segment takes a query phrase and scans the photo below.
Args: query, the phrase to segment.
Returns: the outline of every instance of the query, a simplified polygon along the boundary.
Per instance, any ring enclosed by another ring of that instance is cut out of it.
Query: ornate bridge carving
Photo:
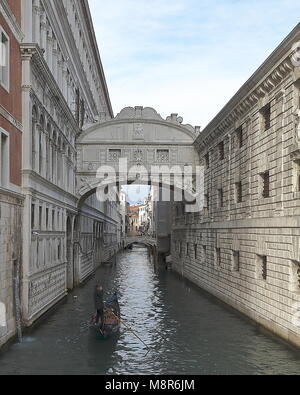
[[[194,143],[201,128],[183,124],[183,119],[176,114],[172,114],[165,121],[153,108],[129,107],[124,109],[113,119],[108,119],[102,114],[97,124],[87,125],[77,140],[77,164],[76,193],[79,199],[83,197],[100,184],[97,175],[98,168],[106,167],[112,169],[121,185],[125,165],[120,166],[120,159],[125,160],[128,168],[127,175],[132,176],[129,169],[136,168],[142,170],[137,174],[151,174],[151,166],[167,166],[171,168],[178,165],[182,168],[187,165],[198,166],[199,158]],[[142,183],[148,182],[145,178]]]

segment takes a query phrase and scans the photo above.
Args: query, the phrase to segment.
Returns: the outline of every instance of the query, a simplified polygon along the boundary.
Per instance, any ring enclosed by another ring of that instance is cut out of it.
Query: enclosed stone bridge
[[[139,184],[153,184],[153,179],[150,179],[152,166],[164,166],[169,168],[190,166],[197,167],[199,159],[194,143],[200,131],[199,127],[183,124],[183,119],[176,114],[171,114],[165,121],[153,108],[134,107],[126,107],[113,119],[107,118],[103,113],[98,123],[91,125],[86,125],[82,134],[78,137],[76,145],[78,154],[77,159],[76,193],[79,200],[85,199],[90,194],[94,193],[101,182],[101,176],[99,176],[99,168],[103,169],[101,175],[114,173],[116,178],[111,180],[119,185],[127,185],[137,181],[137,172],[139,177]],[[173,187],[175,183],[173,179]]]

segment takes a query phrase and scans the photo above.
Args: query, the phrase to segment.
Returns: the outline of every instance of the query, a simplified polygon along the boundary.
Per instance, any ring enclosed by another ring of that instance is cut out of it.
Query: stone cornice
[[[178,224],[174,226],[174,231],[178,231],[187,230],[191,232],[208,229],[216,229],[220,230],[223,229],[227,231],[230,229],[242,229],[275,228],[299,228],[300,224],[300,216],[291,216],[285,215],[281,217],[253,217],[245,219],[240,219],[219,221],[207,222],[185,225],[187,224]]]
[[[4,196],[12,197],[16,199],[20,199],[22,202],[25,198],[25,196],[17,192],[0,187],[0,201],[1,199],[1,195],[6,195]]]
[[[11,31],[14,35],[18,42],[21,43],[24,37],[24,35],[19,24],[16,19],[9,6],[6,0],[0,0],[0,14],[2,14]]]
[[[218,114],[208,125],[198,137],[194,145],[199,149],[204,148],[216,135],[222,133],[232,127],[238,121],[247,114],[247,112],[256,105],[258,105],[263,98],[267,96],[279,86],[282,81],[295,69],[291,61],[292,51],[292,47],[295,42],[300,41],[300,23],[295,28],[289,35],[248,80]]]
[[[37,181],[47,187],[53,191],[60,193],[63,196],[75,202],[77,201],[77,197],[71,193],[66,191],[62,188],[45,179],[37,173],[35,171],[29,170],[23,170],[21,175],[29,177],[34,180]],[[33,193],[37,193],[41,196],[43,194],[39,191],[37,192],[36,189],[29,186],[30,187],[23,187],[23,189],[29,190]],[[49,195],[44,195],[44,196],[49,198]]]
[[[49,68],[44,58],[43,54],[41,50],[37,44],[25,44],[21,44],[21,50],[22,58],[30,57],[33,65],[39,72],[39,76],[43,79],[44,83],[48,85],[51,91],[52,95],[57,107],[62,109],[65,115],[69,120],[76,134],[80,133],[74,117],[60,89]],[[34,89],[31,85],[29,88]]]
[[[109,217],[100,211],[96,208],[90,206],[86,203],[84,203],[79,211],[80,214],[84,216],[90,216],[92,215],[96,220],[110,223],[112,225],[117,225],[117,224],[116,220],[115,220],[110,217]]]

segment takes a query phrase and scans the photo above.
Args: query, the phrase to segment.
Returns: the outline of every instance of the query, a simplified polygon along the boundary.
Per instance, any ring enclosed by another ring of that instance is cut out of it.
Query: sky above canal
[[[145,185],[126,185],[128,186],[123,186],[123,189],[127,196],[127,202],[128,202],[133,205],[136,204],[143,203],[145,199],[149,194],[150,191],[150,187]]]
[[[175,0],[89,0],[94,21],[96,34],[105,71],[114,111],[116,115],[123,107],[140,105],[154,107],[164,118],[171,113],[178,113],[184,117],[185,122],[204,127],[216,114],[293,28],[299,22],[300,8],[299,0]]]

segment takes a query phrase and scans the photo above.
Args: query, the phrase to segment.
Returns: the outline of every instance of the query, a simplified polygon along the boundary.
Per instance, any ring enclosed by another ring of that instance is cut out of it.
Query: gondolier
[[[96,285],[95,290],[94,297],[94,301],[96,312],[96,325],[97,323],[98,325],[101,318],[101,323],[103,323],[103,311],[104,307],[103,296],[103,287],[100,285]]]
[[[106,339],[110,337],[115,334],[119,334],[120,322],[120,309],[118,301],[117,293],[115,292],[113,296],[106,302],[104,302],[103,297],[103,290],[102,286],[97,285],[95,289],[94,300],[96,310],[96,314],[91,318],[90,328],[96,329],[100,334],[102,338]]]

